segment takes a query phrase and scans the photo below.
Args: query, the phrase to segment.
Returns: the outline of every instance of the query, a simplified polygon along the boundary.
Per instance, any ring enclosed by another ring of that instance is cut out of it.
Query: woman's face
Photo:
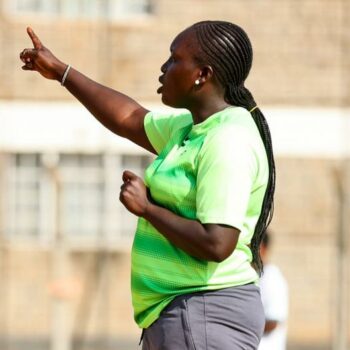
[[[162,65],[161,69],[162,75],[158,78],[162,86],[156,91],[162,95],[162,100],[164,104],[177,108],[188,108],[191,104],[195,87],[195,80],[199,78],[200,70],[193,57],[193,55],[197,48],[197,43],[194,31],[190,29],[187,29],[176,37],[172,43],[170,49],[170,58]]]

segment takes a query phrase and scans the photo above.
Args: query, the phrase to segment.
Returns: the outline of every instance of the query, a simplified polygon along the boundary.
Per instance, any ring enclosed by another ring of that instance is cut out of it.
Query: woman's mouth
[[[160,82],[161,86],[157,89],[157,93],[160,94],[162,92],[163,88],[163,75],[161,76],[159,76],[158,81]]]

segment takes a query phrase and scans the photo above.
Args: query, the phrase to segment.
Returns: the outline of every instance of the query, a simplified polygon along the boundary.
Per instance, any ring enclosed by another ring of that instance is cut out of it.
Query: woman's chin
[[[165,94],[162,93],[161,95],[161,99],[163,103],[164,104],[170,106],[168,99],[167,99]]]
[[[162,91],[161,92],[161,100],[164,105],[174,108],[179,108],[173,100],[169,99],[169,95],[168,97],[167,94]]]

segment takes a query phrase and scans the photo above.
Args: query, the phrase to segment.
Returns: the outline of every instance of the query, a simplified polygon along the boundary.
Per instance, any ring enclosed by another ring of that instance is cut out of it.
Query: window
[[[40,158],[38,154],[20,154],[12,156],[9,160],[10,169],[7,174],[7,186],[4,188],[8,190],[8,207],[9,213],[7,221],[7,229],[5,233],[14,237],[34,237],[39,235],[40,209],[40,193],[41,189],[40,178],[41,173]]]
[[[53,15],[68,18],[86,18],[95,19],[99,18],[116,19],[136,15],[146,15],[150,14],[152,10],[151,5],[151,0],[49,0],[6,0],[8,1],[7,5],[13,13],[20,14],[32,14]]]
[[[53,241],[59,232],[68,242],[122,241],[130,242],[136,227],[137,218],[126,210],[119,200],[119,193],[122,182],[121,176],[124,169],[128,169],[143,177],[145,167],[150,163],[151,158],[145,155],[87,154],[69,154],[51,155],[32,153],[34,154],[9,154],[5,157],[7,161],[2,161],[0,169],[2,170],[3,198],[6,202],[0,214],[0,218],[5,218],[2,226],[6,237],[12,240],[16,239],[47,242]]]
[[[59,0],[53,0],[49,1],[41,0],[15,0],[14,2],[13,0],[13,5],[15,12],[24,14],[27,13],[38,13],[55,14],[59,12]]]
[[[104,173],[102,155],[91,155],[67,154],[60,156],[59,165],[59,185],[58,189],[59,203],[59,213],[62,233],[66,236],[78,236],[85,235],[92,236],[101,235],[103,211],[104,209],[103,197],[104,189]]]

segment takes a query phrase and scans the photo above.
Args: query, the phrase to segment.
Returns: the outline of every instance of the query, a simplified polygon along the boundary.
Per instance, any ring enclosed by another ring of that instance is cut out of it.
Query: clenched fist
[[[121,187],[120,195],[119,199],[128,210],[134,214],[138,216],[144,216],[147,210],[148,205],[151,205],[147,195],[147,189],[142,179],[130,171],[126,170],[123,174],[122,178],[124,183]]]

